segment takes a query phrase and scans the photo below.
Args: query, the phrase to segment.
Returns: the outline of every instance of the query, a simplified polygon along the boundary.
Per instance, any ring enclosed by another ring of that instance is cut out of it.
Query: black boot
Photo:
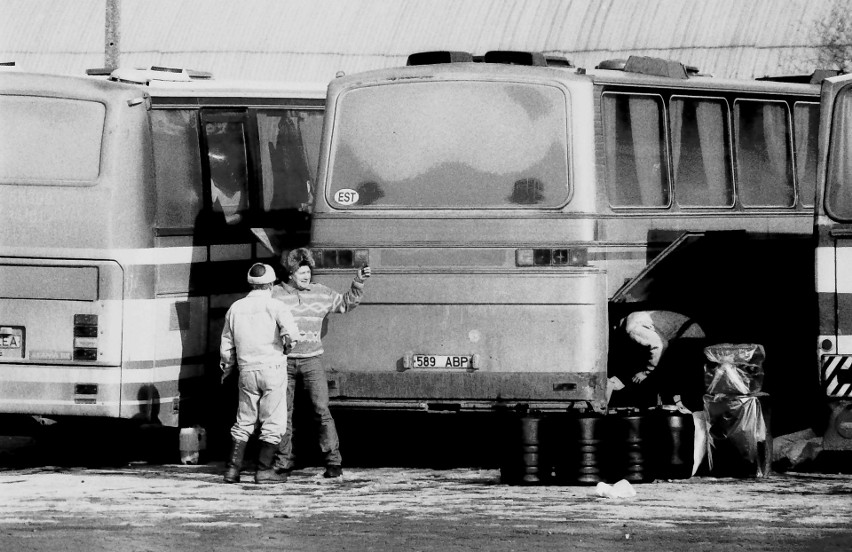
[[[244,441],[232,440],[232,446],[229,458],[226,464],[226,471],[224,475],[224,481],[227,483],[238,483],[240,480],[240,473],[246,448],[247,442]]]
[[[259,484],[263,484],[282,483],[287,481],[288,477],[286,472],[278,473],[273,467],[273,461],[275,453],[279,445],[261,441],[258,462],[258,466],[254,481]]]

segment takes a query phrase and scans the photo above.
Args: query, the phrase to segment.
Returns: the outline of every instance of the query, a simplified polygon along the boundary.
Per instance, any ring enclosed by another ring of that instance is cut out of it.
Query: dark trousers
[[[281,469],[292,469],[294,465],[293,450],[293,414],[295,391],[298,382],[301,382],[309,398],[314,416],[319,425],[319,443],[326,465],[342,465],[342,457],[339,450],[339,440],[334,421],[330,412],[329,405],[328,385],[325,370],[322,364],[321,355],[315,357],[305,358],[288,358],[287,365],[288,378],[287,389],[287,426],[286,431],[279,444],[275,460],[275,467]]]

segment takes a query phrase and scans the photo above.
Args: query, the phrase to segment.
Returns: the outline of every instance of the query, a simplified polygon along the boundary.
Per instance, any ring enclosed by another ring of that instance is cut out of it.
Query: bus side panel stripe
[[[836,335],[835,308],[836,295],[832,292],[821,292],[817,294],[819,318],[819,335]]]
[[[836,249],[836,275],[847,275],[852,274],[852,240],[849,240],[850,246],[838,246]],[[852,294],[852,278],[846,277],[837,278],[837,292],[843,294]],[[823,290],[818,288],[819,292]]]
[[[835,267],[835,251],[833,247],[817,247],[815,254],[816,270],[816,280],[817,292],[822,293],[834,293],[836,288]]]
[[[838,334],[843,335],[852,335],[852,293],[837,293],[837,316]],[[852,274],[852,270],[848,273]]]

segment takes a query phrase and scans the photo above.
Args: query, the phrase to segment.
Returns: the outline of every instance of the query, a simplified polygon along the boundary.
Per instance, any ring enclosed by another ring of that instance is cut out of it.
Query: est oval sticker
[[[345,205],[352,205],[357,203],[359,198],[358,192],[352,189],[341,189],[334,193],[334,199],[338,204]]]

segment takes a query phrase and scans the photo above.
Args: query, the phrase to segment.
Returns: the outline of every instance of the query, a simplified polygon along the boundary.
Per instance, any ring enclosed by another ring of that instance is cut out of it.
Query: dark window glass
[[[825,203],[828,214],[835,218],[843,220],[852,220],[852,86],[842,90],[835,102],[832,117],[831,140],[829,148]]]
[[[607,187],[611,204],[615,206],[660,207],[669,205],[670,200],[670,189],[665,150],[665,132],[662,100],[658,96],[608,93],[603,95],[603,113]]]
[[[795,199],[792,168],[790,121],[789,111],[786,103],[745,100],[739,100],[735,102],[737,187],[741,203],[746,206],[762,206],[789,207],[794,205]]]
[[[245,130],[243,121],[221,121],[207,120],[204,125],[208,149],[207,158],[209,168],[211,201],[214,213],[221,213],[227,225],[241,223],[249,207],[248,188],[248,159],[245,138]]]
[[[313,191],[312,186],[316,179],[316,175],[323,116],[322,111],[287,110],[259,111],[257,118],[259,134],[262,182],[261,199],[262,209],[267,212],[288,209],[308,210],[311,204]]]
[[[812,206],[814,202],[817,167],[819,119],[819,103],[813,103],[799,102],[794,105],[794,118],[795,146],[797,169],[797,179],[801,203],[805,205]]]
[[[732,206],[734,201],[733,182],[728,125],[728,111],[726,101],[718,99],[673,98],[670,103],[670,116],[672,151],[672,160],[676,202],[683,206]]]

